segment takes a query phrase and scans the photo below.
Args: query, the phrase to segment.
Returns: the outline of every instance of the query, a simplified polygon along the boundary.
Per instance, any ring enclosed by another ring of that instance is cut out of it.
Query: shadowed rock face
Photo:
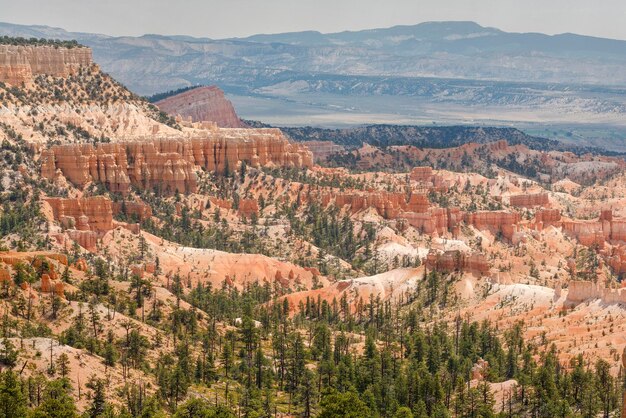
[[[160,109],[174,117],[179,115],[186,119],[190,118],[192,122],[212,121],[216,123],[219,127],[232,128],[243,128],[247,126],[240,120],[233,107],[231,102],[224,96],[224,92],[216,86],[203,86],[183,92],[173,96],[168,97],[155,103]]]
[[[44,74],[53,76],[66,77],[75,73],[81,66],[88,66],[92,64],[92,52],[90,48],[83,47],[77,48],[69,48],[46,46],[30,46],[0,45],[0,81],[13,85],[18,85],[31,82],[36,75]]]

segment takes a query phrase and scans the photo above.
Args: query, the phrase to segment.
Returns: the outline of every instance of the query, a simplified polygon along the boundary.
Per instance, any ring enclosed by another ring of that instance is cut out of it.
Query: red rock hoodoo
[[[591,221],[569,220],[563,221],[563,231],[577,239],[582,245],[589,246],[597,245],[602,248],[606,242],[626,242],[626,219],[614,219],[611,210],[603,210],[598,221]]]
[[[164,192],[195,192],[197,188],[195,169],[199,166],[209,171],[224,172],[236,170],[242,161],[253,167],[273,165],[288,167],[312,167],[312,155],[305,147],[289,142],[279,129],[217,129],[206,131],[207,137],[109,143],[102,143],[95,147],[90,144],[57,145],[42,153],[42,176],[52,180],[56,175],[58,170],[73,184],[81,187],[92,181],[102,182],[110,191],[126,194],[131,184],[137,187],[147,189],[159,188]]]
[[[535,216],[535,224],[536,228],[540,230],[549,225],[556,226],[560,224],[561,218],[561,213],[559,209],[542,209],[536,211]]]
[[[78,199],[48,198],[44,199],[52,208],[54,218],[60,222],[65,228],[83,231],[105,232],[113,229],[113,213],[111,201],[108,198],[101,196]]]
[[[62,225],[68,237],[89,251],[95,250],[97,242],[104,234],[118,226],[122,226],[134,233],[139,233],[139,225],[113,221],[113,215],[125,210],[128,216],[135,217],[137,221],[142,221],[152,216],[151,208],[143,202],[114,202],[103,196],[92,197],[76,199],[56,198],[49,198],[43,199],[51,206],[54,219]]]
[[[449,186],[443,177],[443,176],[434,173],[431,167],[427,166],[420,166],[412,169],[410,175],[410,179],[415,182],[416,182],[419,188],[423,189],[441,191],[446,191]]]
[[[465,213],[465,223],[472,225],[481,230],[488,230],[495,234],[500,234],[508,240],[514,242],[516,241],[515,237],[517,230],[517,225],[520,220],[520,214],[515,212],[491,211],[481,211],[473,213]]]

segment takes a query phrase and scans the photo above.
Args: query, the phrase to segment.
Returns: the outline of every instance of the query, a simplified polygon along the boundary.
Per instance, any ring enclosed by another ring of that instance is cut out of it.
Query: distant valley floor
[[[451,125],[457,124],[516,127],[532,135],[558,140],[572,145],[601,147],[613,151],[626,152],[626,113],[619,107],[612,109],[600,109],[584,105],[585,100],[572,94],[540,103],[502,104],[473,104],[460,100],[427,98],[410,96],[372,95],[355,95],[283,91],[272,94],[267,93],[250,95],[240,94],[228,94],[239,115],[245,119],[262,121],[275,126],[313,126],[339,128],[369,124]],[[597,102],[598,98],[588,99]]]

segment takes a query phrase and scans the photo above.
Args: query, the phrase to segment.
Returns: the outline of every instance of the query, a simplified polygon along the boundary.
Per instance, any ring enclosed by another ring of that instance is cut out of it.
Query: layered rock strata
[[[520,220],[520,214],[515,212],[493,211],[479,211],[472,213],[465,213],[465,220],[466,223],[475,227],[480,230],[487,230],[495,234],[500,234],[506,239],[514,243],[518,242],[518,224]]]
[[[242,162],[253,167],[269,166],[298,167],[312,167],[312,157],[311,152],[299,145],[289,142],[278,129],[216,129],[206,132],[206,137],[108,143],[100,144],[96,147],[90,144],[76,144],[55,146],[42,153],[42,176],[52,180],[59,170],[73,185],[81,187],[92,181],[102,183],[111,191],[127,194],[131,185],[144,189],[157,189],[167,193],[188,193],[197,191],[196,171],[197,166],[212,172],[224,173],[236,170]]]
[[[50,46],[8,45],[0,45],[0,81],[12,85],[20,85],[24,83],[29,83],[38,75],[43,74],[60,77],[66,77],[77,72],[80,67],[92,65],[92,52],[90,48],[84,47],[67,48]]]
[[[601,211],[599,221],[566,220],[562,222],[563,231],[569,235],[577,239],[582,245],[603,247],[606,242],[621,243],[626,242],[626,219],[614,219],[611,211]]]
[[[449,185],[441,175],[435,174],[431,167],[427,166],[420,166],[412,169],[410,176],[411,180],[417,183],[417,187],[421,189],[432,190],[443,192],[448,191]]]
[[[626,288],[615,289],[606,287],[600,283],[596,283],[588,281],[570,280],[568,286],[567,302],[574,304],[580,303],[590,299],[599,299],[603,302],[608,304],[617,303],[626,303]]]
[[[193,122],[210,121],[215,122],[219,127],[232,128],[245,128],[246,126],[240,119],[236,113],[232,104],[225,96],[223,91],[215,86],[202,86],[166,98],[155,103],[163,111],[173,116],[181,116],[185,119],[189,119]]]
[[[78,199],[52,198],[43,199],[52,207],[54,218],[60,222],[66,229],[75,229],[82,231],[107,232],[113,228],[113,210],[111,201],[108,198],[101,196]]]
[[[561,221],[561,213],[559,209],[543,209],[535,211],[534,225],[536,230],[541,230],[545,227],[550,226],[559,226]]]
[[[446,251],[442,253],[432,250],[426,256],[425,263],[428,268],[443,272],[464,271],[469,271],[481,274],[487,274],[489,271],[489,265],[484,255],[477,253],[467,254],[460,251]]]
[[[326,206],[333,202],[340,208],[348,207],[353,214],[365,209],[374,208],[378,214],[386,219],[406,220],[412,226],[427,234],[443,234],[448,232],[457,233],[459,225],[462,221],[481,230],[488,230],[495,234],[500,234],[506,239],[515,244],[521,240],[517,225],[520,220],[520,214],[515,212],[493,211],[481,211],[473,213],[464,213],[458,208],[447,208],[431,207],[427,197],[423,194],[413,193],[407,201],[406,193],[394,192],[342,192],[331,194],[322,195],[322,204]]]
[[[118,226],[122,226],[134,233],[139,233],[139,225],[113,221],[113,216],[123,211],[126,215],[140,222],[152,216],[151,208],[143,202],[114,202],[103,196],[92,197],[76,199],[56,198],[49,198],[43,199],[51,206],[54,219],[62,225],[68,237],[82,247],[90,251],[95,251],[99,239],[107,232]],[[58,241],[64,243],[62,233]]]
[[[530,208],[538,206],[544,207],[549,205],[549,198],[547,193],[536,193],[534,194],[526,194],[514,195],[510,196],[510,205],[514,207],[519,207]]]

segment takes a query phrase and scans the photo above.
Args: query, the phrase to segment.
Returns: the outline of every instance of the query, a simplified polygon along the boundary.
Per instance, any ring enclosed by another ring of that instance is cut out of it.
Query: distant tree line
[[[84,48],[85,46],[79,43],[75,40],[67,40],[51,39],[39,38],[31,37],[33,38],[16,37],[2,36],[0,39],[0,45],[29,46],[51,46],[57,48],[66,48],[70,49],[75,48]]]
[[[191,85],[193,86],[182,87],[182,88],[170,90],[165,92],[157,93],[153,95],[145,97],[147,98],[145,99],[151,103],[155,103],[159,101],[178,94],[203,86],[201,85]]]

